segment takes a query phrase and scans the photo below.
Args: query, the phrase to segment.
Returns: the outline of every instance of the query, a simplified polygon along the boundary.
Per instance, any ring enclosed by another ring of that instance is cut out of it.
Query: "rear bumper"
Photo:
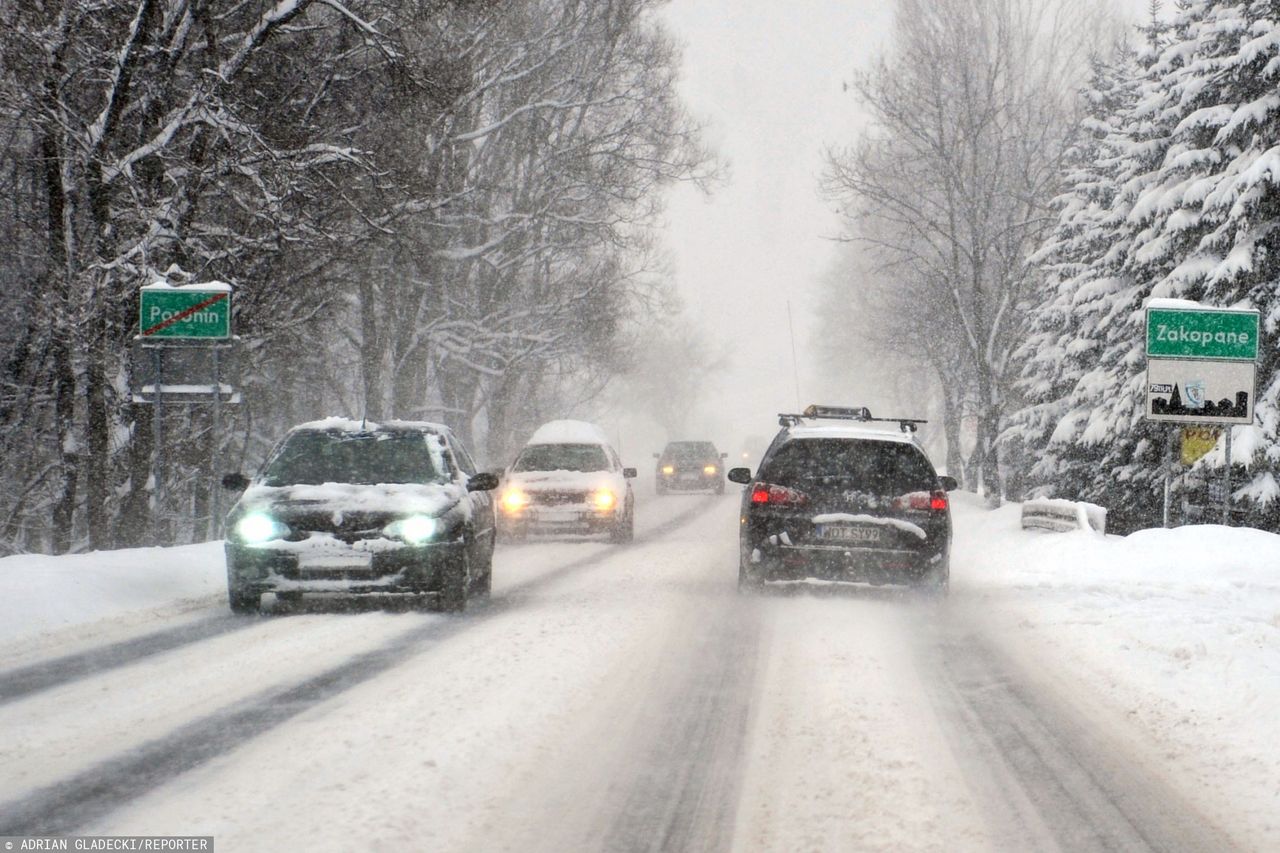
[[[723,475],[718,473],[713,475],[699,474],[695,476],[685,477],[678,475],[666,475],[660,473],[657,477],[657,481],[661,487],[669,491],[692,491],[711,490],[720,488],[723,482]]]
[[[763,547],[752,547],[744,553],[743,558],[749,572],[762,581],[792,581],[810,579],[840,582],[857,582],[877,584],[917,584],[946,564],[946,548],[887,549],[822,546],[818,547],[774,546],[765,543]]]
[[[292,551],[250,547],[227,543],[225,549],[229,585],[245,592],[325,592],[353,594],[440,592],[445,570],[458,565],[463,556],[465,545],[460,540],[417,547],[407,546],[373,554],[368,566],[345,566],[338,564],[321,567],[300,566],[298,553]]]

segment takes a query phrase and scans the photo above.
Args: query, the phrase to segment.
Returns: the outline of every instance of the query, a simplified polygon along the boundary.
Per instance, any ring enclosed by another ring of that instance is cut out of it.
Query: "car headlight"
[[[430,516],[420,515],[413,515],[390,523],[383,528],[384,537],[400,539],[410,544],[422,544],[435,536],[439,528],[439,520]]]
[[[501,505],[507,512],[512,513],[517,512],[525,507],[529,504],[530,500],[527,494],[520,490],[512,488],[504,492],[501,499]]]
[[[675,468],[671,465],[666,465],[662,467],[662,473],[665,475],[670,475],[674,474]]]
[[[614,507],[616,500],[615,496],[609,489],[601,489],[592,494],[592,501],[595,507],[600,510],[608,510]]]
[[[235,525],[234,530],[236,538],[247,544],[259,544],[288,536],[291,531],[287,525],[262,512],[256,512],[243,516]]]
[[[713,465],[708,465],[703,467],[703,473],[707,475],[713,475],[717,473],[717,467]]]

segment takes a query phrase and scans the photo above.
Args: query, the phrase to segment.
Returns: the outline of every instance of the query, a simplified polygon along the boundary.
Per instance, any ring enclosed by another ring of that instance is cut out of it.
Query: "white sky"
[[[835,245],[825,238],[839,232],[839,221],[817,192],[824,145],[852,141],[861,123],[856,99],[841,85],[887,46],[895,3],[883,0],[675,0],[662,12],[669,29],[684,46],[682,94],[692,114],[706,126],[705,140],[730,166],[730,179],[708,199],[691,186],[678,186],[669,194],[667,244],[690,318],[728,346],[733,364],[709,404],[721,415],[703,426],[717,431],[732,423],[732,434],[712,436],[723,443],[740,442],[743,433],[774,434],[776,413],[797,403],[786,320],[788,299],[794,316],[802,402],[818,392],[818,370],[808,353],[813,328],[817,283],[833,261]],[[1142,18],[1148,0],[1115,0],[1116,8]]]

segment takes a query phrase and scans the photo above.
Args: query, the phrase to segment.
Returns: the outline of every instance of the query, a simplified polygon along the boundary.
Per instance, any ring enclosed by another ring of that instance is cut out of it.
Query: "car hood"
[[[322,513],[376,515],[402,515],[419,514],[439,517],[459,504],[467,492],[462,485],[453,482],[444,484],[379,484],[371,485],[336,483],[276,487],[255,485],[246,490],[231,513],[268,509],[284,517]]]
[[[581,489],[586,490],[608,488],[620,493],[625,490],[626,482],[620,473],[608,472],[588,472],[558,471],[538,472],[528,471],[526,472],[507,472],[505,479],[506,485],[515,485],[528,490]]]

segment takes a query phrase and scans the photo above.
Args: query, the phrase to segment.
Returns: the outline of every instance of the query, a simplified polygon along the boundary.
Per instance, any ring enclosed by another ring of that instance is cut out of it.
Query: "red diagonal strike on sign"
[[[142,331],[142,336],[149,336],[174,324],[193,314],[202,310],[228,297],[227,292],[222,292],[167,319],[154,326]]]

